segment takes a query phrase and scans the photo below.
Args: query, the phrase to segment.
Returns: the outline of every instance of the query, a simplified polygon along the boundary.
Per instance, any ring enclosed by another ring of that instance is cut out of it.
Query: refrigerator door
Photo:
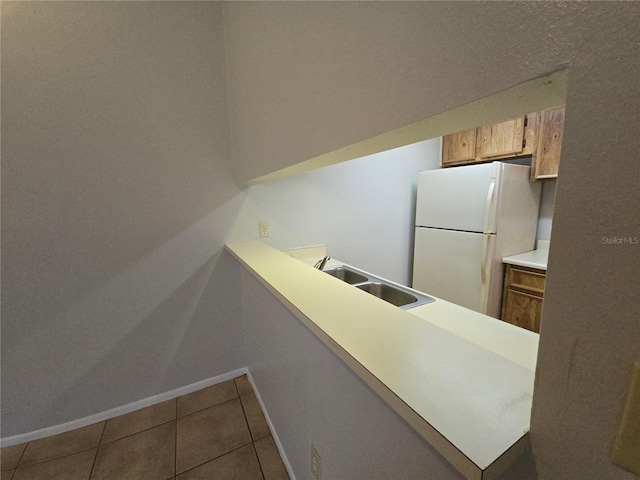
[[[415,234],[413,277],[412,288],[482,313],[487,313],[489,291],[494,271],[492,263],[495,246],[495,235],[417,227]]]
[[[495,233],[495,207],[499,193],[497,180],[501,163],[497,162],[483,164],[450,168],[420,172],[418,178],[417,200],[416,207],[416,226],[431,227],[464,231],[490,233]]]

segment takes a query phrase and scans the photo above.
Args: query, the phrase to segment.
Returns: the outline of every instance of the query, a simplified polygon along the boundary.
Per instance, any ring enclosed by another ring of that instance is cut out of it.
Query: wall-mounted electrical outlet
[[[322,480],[322,469],[321,460],[320,456],[315,447],[311,444],[311,470],[313,474],[314,480]]]
[[[259,222],[259,236],[260,238],[264,238],[269,236],[269,227],[268,222],[264,221],[266,222]]]

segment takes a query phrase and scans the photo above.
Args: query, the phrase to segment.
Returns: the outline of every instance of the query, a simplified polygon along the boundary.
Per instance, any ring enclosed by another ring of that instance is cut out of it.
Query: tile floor
[[[289,478],[256,397],[246,375],[189,394],[112,419],[51,437],[1,449],[0,480],[207,480],[211,479],[232,480],[285,480]]]

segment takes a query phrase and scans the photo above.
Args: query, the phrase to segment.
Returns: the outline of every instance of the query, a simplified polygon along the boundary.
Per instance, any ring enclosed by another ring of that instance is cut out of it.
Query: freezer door
[[[496,180],[499,174],[500,162],[494,162],[483,164],[450,168],[420,172],[418,178],[416,213],[416,226],[422,226],[476,232],[495,233],[495,205],[498,193]]]
[[[487,313],[489,286],[491,284],[493,251],[495,247],[495,237],[494,235],[417,227],[415,234],[415,245],[413,271],[413,288],[481,313]]]

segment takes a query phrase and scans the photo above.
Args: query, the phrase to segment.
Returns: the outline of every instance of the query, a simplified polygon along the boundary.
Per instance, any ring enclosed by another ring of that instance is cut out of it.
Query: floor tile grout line
[[[177,459],[178,447],[177,443],[178,437],[178,402],[176,397],[175,402],[175,420],[176,424],[175,424],[174,447],[174,478],[178,477],[177,476]]]
[[[235,383],[235,378],[234,378],[227,381],[217,384],[212,385],[204,388],[175,398],[176,402],[180,398],[186,397],[195,393],[221,385],[230,381],[233,381],[236,393],[236,395],[232,398],[219,403],[215,403],[206,407],[200,408],[194,411],[180,417],[178,415],[178,411],[176,408],[176,418],[182,418],[184,417],[213,406],[225,403],[235,398],[239,398],[240,396],[237,386]],[[235,377],[238,378],[240,377]]]
[[[17,468],[13,468],[15,469],[10,469],[0,470],[0,477],[1,479],[3,474],[7,475],[9,472],[11,475],[12,476],[8,477],[8,480],[12,480],[13,477]]]
[[[104,434],[106,430],[107,421],[105,421],[104,424],[100,437],[96,451],[96,452],[93,459],[92,465],[88,479],[89,480],[90,480],[93,475],[93,473],[97,459],[99,450],[100,450],[100,446],[102,445],[102,440],[104,436]]]
[[[86,452],[95,448],[98,449],[99,445],[94,446],[90,447],[70,453],[56,457],[22,466],[17,466],[14,470],[23,469],[37,465],[69,457],[78,454]]]
[[[241,396],[235,379],[241,377],[235,377],[232,379],[236,393],[237,394],[233,398],[217,403],[208,406],[189,413],[178,418],[177,409],[177,400],[176,403],[176,438],[177,436],[177,421],[181,419],[203,411],[207,409],[222,405],[236,400],[240,403],[247,428],[250,434],[250,442],[242,445],[228,452],[224,453],[188,469],[178,474],[177,469],[177,438],[176,441],[176,456],[175,475],[176,479],[180,475],[192,470],[241,448],[253,443],[253,437],[244,410],[241,399]]]
[[[95,449],[91,470],[90,469],[88,480],[92,479],[95,469],[99,450],[104,446],[162,426],[175,422],[174,439],[174,471],[172,476],[166,480],[173,480],[178,477],[177,466],[178,447],[177,443],[178,437],[177,427],[178,419],[178,396],[174,400],[174,408],[175,412],[174,419],[141,430],[104,443],[107,423],[109,421],[105,419],[98,443],[97,445],[57,457],[45,460],[20,467],[20,462],[22,461],[28,447],[31,442],[26,442],[16,465],[12,473],[12,479],[19,469],[41,464],[65,458]],[[250,438],[248,442],[180,473],[180,475],[194,469],[232,453],[241,448],[251,445],[252,450],[258,463],[263,480],[266,478],[265,473],[256,448],[255,442],[272,435],[270,430],[264,435],[254,439],[254,433],[251,428],[246,410],[243,401],[243,397],[247,397],[255,393],[252,388],[250,392],[241,393],[238,384],[236,380],[242,378],[242,376],[232,378],[234,384],[235,396],[227,400],[217,403],[208,406],[189,413],[179,418],[185,418],[213,407],[221,406],[232,401],[238,401],[241,407],[246,426],[250,434]]]
[[[208,406],[189,413],[180,417],[176,418],[176,420],[184,418],[203,411],[210,408],[222,405],[235,400],[240,400],[240,396],[237,396],[219,403],[213,404]]]
[[[161,423],[152,427],[146,428],[137,432],[103,443],[104,433],[106,428],[106,424],[109,420],[113,420],[129,414],[137,412],[143,409],[149,407],[144,407],[137,410],[124,414],[104,420],[100,421],[84,426],[86,427],[81,427],[68,431],[74,431],[80,428],[84,428],[100,423],[105,422],[105,426],[102,431],[98,446],[105,445],[114,441],[131,436],[137,433],[148,430],[156,426],[160,426],[170,422],[171,420]],[[206,407],[199,409],[182,416],[183,417],[178,417],[177,406],[177,399],[186,396],[190,394],[186,394],[166,401],[176,400],[176,416],[174,420],[188,416],[214,406],[221,405],[242,396],[239,391],[235,382],[235,379],[241,377],[234,377],[233,379],[236,392],[236,396],[228,400],[210,405]],[[56,435],[51,435],[53,436],[44,437],[41,439],[24,442],[25,448],[23,449],[15,469],[19,468],[19,463],[22,459],[24,455],[29,444],[39,440],[44,440]],[[82,450],[74,453],[78,453],[88,450],[89,448]],[[221,385],[220,384],[216,384],[211,386]],[[45,463],[44,462],[35,462],[38,463]],[[62,433],[68,433],[67,431]],[[71,454],[66,455],[62,457],[70,455]],[[56,458],[62,458],[61,456]]]
[[[11,479],[15,474],[15,470],[17,470],[24,455],[28,446],[31,442],[26,442],[25,446],[20,456],[12,474]]]
[[[255,442],[252,442],[253,451],[258,463],[261,473],[263,480],[267,479],[266,478],[263,467],[256,449]]]
[[[252,391],[253,392],[240,396],[240,401],[245,417],[249,430],[251,438],[253,442],[260,439],[272,434],[272,433],[267,423],[267,433],[259,437],[255,438],[254,433],[249,423],[247,414],[242,401],[242,397],[246,397],[256,393]],[[258,405],[259,410],[264,418],[264,413],[261,408],[259,404]],[[265,421],[266,423],[266,418]]]
[[[272,432],[269,429],[268,433],[265,434],[259,437],[258,437],[253,440],[254,442],[262,439],[268,436],[273,436]]]
[[[101,442],[99,446],[104,446],[109,445],[113,443],[138,434],[141,433],[146,432],[155,428],[166,425],[174,421],[176,421],[176,419],[172,419],[158,424],[151,427],[145,428],[136,432],[111,440],[107,442],[102,443]]]
[[[254,437],[254,433],[249,423],[247,414],[242,401],[242,397],[247,397],[251,395],[256,395],[251,387],[251,392],[241,395],[239,394],[240,401],[248,428],[249,428],[250,435],[252,439],[252,443],[267,436],[272,435],[272,432],[267,424],[267,431],[268,433],[259,437]],[[264,416],[262,409],[258,403],[259,412]],[[237,389],[237,384],[236,387]]]
[[[200,467],[206,464],[216,460],[224,456],[232,453],[236,451],[249,445],[253,446],[253,442],[251,441],[231,450],[208,460],[195,466],[191,467],[187,470],[183,471],[178,474],[176,468],[176,477],[184,474],[190,471]],[[255,451],[255,445],[254,448]]]
[[[246,411],[244,405],[242,401],[242,397],[239,398],[239,399],[242,410],[247,428],[250,434],[250,437],[253,443],[255,440],[254,435],[251,426],[250,426]]]

